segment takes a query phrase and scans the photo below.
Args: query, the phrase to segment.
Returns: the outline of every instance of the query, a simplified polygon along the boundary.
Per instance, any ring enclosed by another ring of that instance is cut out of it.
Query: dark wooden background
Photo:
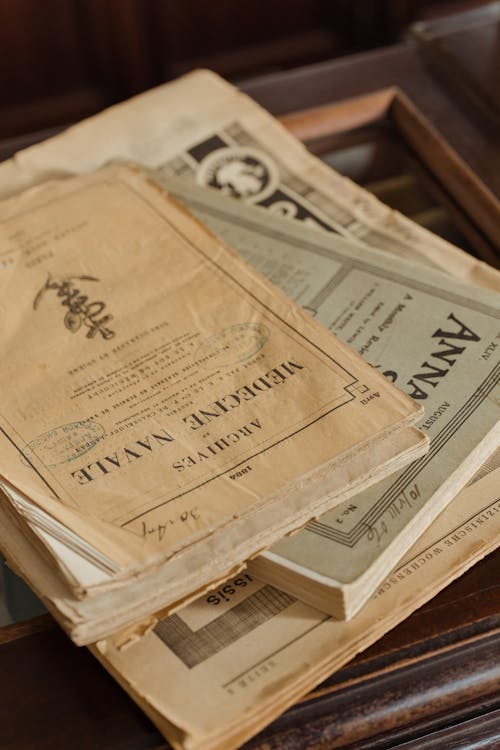
[[[481,0],[356,0],[251,0],[71,0],[0,0],[0,52],[2,63],[0,82],[0,138],[73,122],[106,106],[196,67],[209,67],[233,80],[284,69],[394,42],[409,23],[416,19],[465,7],[481,5]]]

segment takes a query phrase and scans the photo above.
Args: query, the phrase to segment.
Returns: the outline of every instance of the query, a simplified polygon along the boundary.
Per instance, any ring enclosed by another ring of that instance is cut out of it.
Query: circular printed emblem
[[[258,202],[269,196],[276,188],[278,184],[278,173],[276,167],[268,155],[256,149],[248,147],[227,147],[219,149],[206,156],[201,163],[197,175],[197,182],[202,185],[216,188],[232,197],[241,198],[250,202]]]

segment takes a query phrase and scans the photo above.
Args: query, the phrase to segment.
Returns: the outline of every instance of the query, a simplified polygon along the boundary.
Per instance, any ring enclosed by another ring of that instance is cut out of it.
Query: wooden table
[[[500,747],[500,552],[494,553],[296,705],[246,746],[253,750],[348,749],[352,750],[394,748],[416,749]],[[0,630],[0,749],[5,750],[139,750],[168,747],[156,730],[86,650],[74,648],[48,615]],[[398,87],[412,102],[474,174],[491,203],[474,228],[493,245],[499,228],[491,211],[500,196],[500,134],[486,116],[448,86],[446,79],[433,73],[421,55],[418,44],[410,41],[395,47],[247,82],[241,87],[278,116]],[[16,144],[0,144],[0,152],[6,157]],[[456,206],[453,183],[446,188]],[[478,22],[474,23],[474,33],[477,40]]]

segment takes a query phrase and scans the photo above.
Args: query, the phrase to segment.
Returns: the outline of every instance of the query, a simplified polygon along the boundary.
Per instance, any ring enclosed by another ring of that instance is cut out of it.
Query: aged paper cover
[[[98,173],[41,186],[1,205],[3,246],[2,301],[5,310],[1,341],[0,383],[4,397],[1,416],[0,468],[5,488],[13,487],[122,566],[116,580],[160,566],[165,577],[163,606],[175,602],[228,573],[253,554],[339,500],[330,494],[329,477],[335,466],[348,465],[360,448],[370,448],[373,468],[378,466],[377,443],[416,419],[421,408],[302,311],[137,170],[112,167]],[[365,402],[372,390],[381,394],[374,402]]]
[[[108,161],[120,158],[159,168],[167,174],[193,179],[201,185],[217,188],[230,195],[317,227],[349,237],[414,260],[418,259],[473,283],[491,287],[498,283],[499,272],[434,235],[386,206],[369,193],[323,164],[261,107],[210,71],[197,71],[111,108],[78,124],[62,134],[25,150],[0,166],[0,195],[6,196],[49,178],[94,170]]]
[[[431,450],[426,456],[384,482],[361,493],[308,525],[302,532],[281,541],[250,564],[255,574],[340,617],[350,617],[358,610],[393,565],[464,485],[499,443],[500,297],[452,282],[440,274],[408,264],[373,249],[369,255],[358,245],[340,238],[332,238],[289,223],[182,181],[163,178],[162,182],[250,262],[326,326],[367,358],[370,363],[427,409],[420,426],[431,439]]]
[[[77,645],[84,645],[106,637],[118,630],[127,627],[133,635],[139,633],[156,622],[158,609],[176,611],[199,596],[207,586],[198,587],[184,600],[165,609],[165,586],[170,583],[161,565],[147,576],[137,576],[121,585],[114,584],[116,565],[111,558],[101,555],[87,555],[81,539],[41,509],[10,489],[8,498],[0,490],[0,547],[10,566],[22,576]],[[349,487],[338,498],[348,497],[358,486],[364,487],[379,472],[366,472],[373,460],[373,452],[369,446],[358,451],[352,461],[340,465],[328,480],[330,494],[344,486]],[[392,464],[397,453],[402,451],[405,461],[422,450],[421,432],[409,426],[384,441],[375,454],[381,465]],[[75,585],[93,594],[79,599],[74,590]],[[12,526],[17,530],[17,534],[25,542],[21,545],[13,543]],[[40,573],[40,555],[52,573]],[[223,577],[210,583],[212,588],[224,583]],[[75,582],[71,589],[65,584],[66,580]],[[356,482],[348,485],[353,476]],[[235,566],[235,574],[240,566]]]

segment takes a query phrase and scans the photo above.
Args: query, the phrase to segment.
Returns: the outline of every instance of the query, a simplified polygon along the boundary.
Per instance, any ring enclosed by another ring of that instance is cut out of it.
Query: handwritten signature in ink
[[[88,296],[82,293],[75,285],[76,281],[84,281],[99,282],[97,278],[86,275],[67,276],[60,278],[54,278],[49,272],[47,280],[34,299],[33,307],[36,311],[46,291],[53,290],[61,300],[62,306],[68,308],[64,318],[64,325],[71,333],[76,333],[83,324],[87,329],[86,338],[94,338],[98,332],[105,339],[112,339],[116,333],[108,327],[109,322],[113,319],[113,315],[103,314],[106,306],[104,302],[100,301],[90,302]]]

